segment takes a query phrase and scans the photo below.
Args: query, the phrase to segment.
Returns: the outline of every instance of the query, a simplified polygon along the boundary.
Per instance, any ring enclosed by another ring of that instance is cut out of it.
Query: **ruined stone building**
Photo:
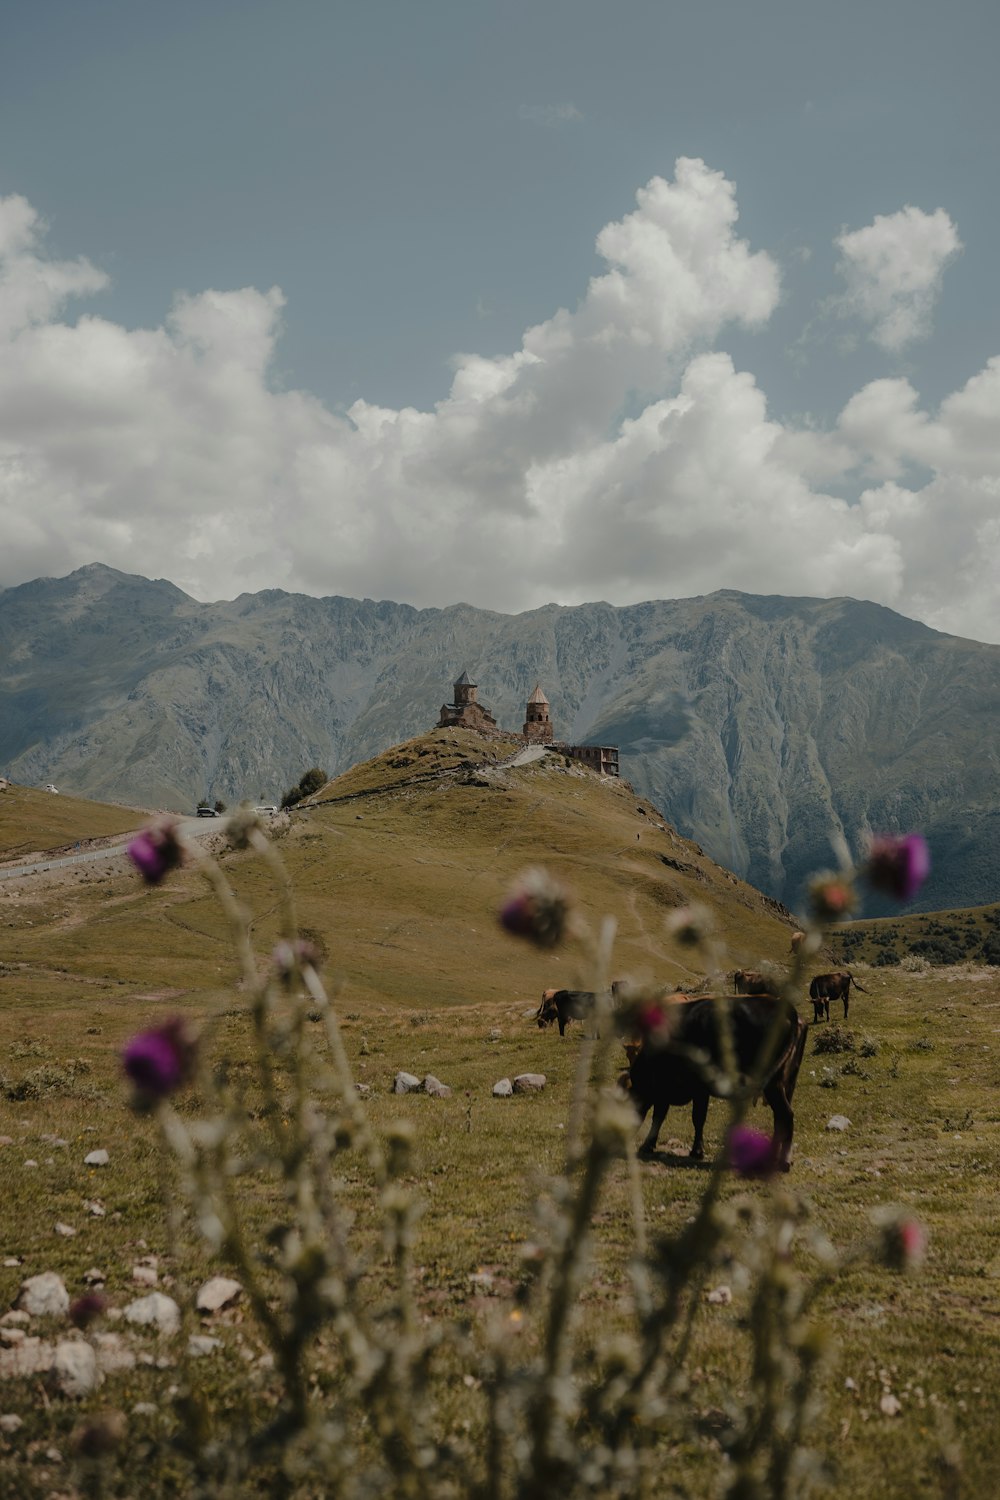
[[[525,720],[519,736],[528,744],[543,745],[558,754],[580,761],[600,774],[619,777],[619,752],[617,746],[571,745],[556,740],[550,713],[550,705],[540,685],[537,683],[526,704]],[[442,705],[437,727],[462,727],[490,737],[517,737],[516,732],[502,731],[488,709],[478,701],[478,687],[470,679],[466,670],[453,685],[454,702]]]

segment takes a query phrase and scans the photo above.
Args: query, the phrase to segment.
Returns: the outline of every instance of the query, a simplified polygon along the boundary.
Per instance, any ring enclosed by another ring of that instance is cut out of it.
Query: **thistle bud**
[[[499,913],[500,924],[511,934],[525,939],[544,949],[555,948],[565,935],[570,905],[569,893],[543,869],[533,868],[524,872]]]
[[[925,839],[918,832],[900,836],[880,835],[873,837],[864,871],[865,876],[873,889],[886,893],[901,902],[909,902],[914,898],[930,872],[930,853]]]

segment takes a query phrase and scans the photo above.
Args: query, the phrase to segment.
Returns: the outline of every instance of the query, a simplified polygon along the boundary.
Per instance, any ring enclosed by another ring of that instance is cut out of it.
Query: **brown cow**
[[[851,983],[863,993],[868,993],[848,971],[835,971],[830,973],[815,976],[810,985],[809,996],[814,1006],[814,1023],[823,1018],[830,1019],[830,1001],[839,999],[843,1001],[845,1021],[849,1011],[849,995]]]
[[[778,999],[779,989],[779,982],[772,976],[767,975],[760,971],[751,971],[739,969],[733,973],[733,981],[735,993],[745,995],[759,995]]]
[[[790,1003],[759,996],[732,996],[719,1000],[709,997],[678,1005],[669,1039],[662,1045],[648,1039],[634,1055],[629,1047],[630,1067],[623,1077],[642,1120],[653,1110],[652,1125],[640,1149],[643,1155],[655,1151],[658,1134],[669,1107],[691,1103],[695,1136],[689,1156],[697,1160],[704,1156],[703,1132],[710,1098],[731,1089],[735,1080],[722,1077],[722,1045],[718,1029],[720,1004],[726,1008],[736,1069],[743,1078],[758,1077],[761,1091],[773,1114],[775,1150],[779,1166],[787,1171],[794,1124],[791,1102],[804,1051],[807,1029]]]

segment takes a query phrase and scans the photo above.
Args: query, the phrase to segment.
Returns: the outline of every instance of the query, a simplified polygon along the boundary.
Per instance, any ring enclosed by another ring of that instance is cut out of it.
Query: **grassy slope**
[[[499,934],[492,913],[511,875],[535,858],[564,875],[594,922],[606,911],[619,917],[618,968],[674,980],[685,971],[661,923],[667,905],[695,894],[716,907],[735,962],[782,956],[788,930],[756,896],[640,812],[630,792],[539,764],[503,773],[500,785],[458,762],[476,758],[477,743],[441,744],[431,735],[329,785],[279,844],[295,875],[303,922],[327,948],[330,969],[342,976],[346,1042],[358,1076],[376,1088],[369,1107],[379,1127],[404,1114],[418,1126],[418,1183],[428,1205],[416,1253],[426,1305],[475,1309],[477,1294],[468,1277],[483,1265],[496,1270],[499,1288],[518,1278],[518,1247],[530,1232],[529,1183],[558,1165],[579,1034],[540,1033],[522,1014],[544,985],[579,977],[570,957],[537,955]],[[821,1305],[838,1347],[814,1434],[836,1468],[835,1494],[939,1496],[941,1436],[959,1435],[967,1496],[996,1493],[992,1435],[1000,1415],[998,1199],[1000,971],[942,968],[921,974],[859,969],[869,993],[854,1001],[850,1022],[877,1042],[876,1055],[808,1053],[799,1085],[794,1183],[836,1245],[850,1243],[880,1201],[910,1204],[931,1227],[931,1253],[923,1275],[907,1279],[864,1265],[833,1285]],[[233,972],[221,921],[192,871],[153,893],[113,870],[0,899],[6,966],[0,973],[0,1071],[14,1094],[37,1069],[59,1070],[38,1097],[0,1100],[0,1195],[3,1250],[24,1264],[0,1269],[0,1304],[13,1298],[22,1275],[59,1268],[75,1293],[88,1266],[105,1268],[111,1303],[124,1305],[141,1242],[165,1254],[151,1128],[125,1113],[116,1074],[117,1045],[139,1025],[179,1003],[196,1012],[216,1002]],[[597,1220],[597,1263],[584,1308],[595,1330],[614,1324],[629,1238],[623,1168],[612,1182]],[[78,1415],[63,1401],[44,1411],[30,1385],[6,1385],[1,1405],[26,1417],[22,1438],[0,1462],[5,1494],[46,1493],[42,1475],[22,1461],[28,1440],[62,1441]],[[732,1307],[706,1307],[697,1324],[698,1399],[711,1414],[733,1369],[745,1296],[736,1285]],[[654,1228],[679,1229],[691,1211],[703,1177],[663,1160],[642,1168],[647,1209]],[[254,916],[254,942],[263,956],[274,937],[274,892],[245,855],[226,863]],[[435,1073],[455,1088],[450,1100],[398,1099],[387,1091],[397,1069]],[[248,1327],[222,1329],[230,1353],[207,1377],[236,1393],[252,1381],[234,1345],[253,1336]],[[147,1401],[164,1378],[143,1367],[104,1388],[99,1404]],[[489,1090],[498,1077],[543,1070],[550,1084],[540,1097],[495,1102]],[[224,1053],[235,1067],[245,1054],[245,1025],[237,1012],[225,1019]],[[194,1279],[208,1272],[204,1254],[190,1245],[164,1269]],[[87,1173],[81,1159],[96,1144],[112,1149],[111,1167]],[[878,1403],[887,1385],[904,1403],[900,1416],[883,1416]],[[440,753],[453,764],[437,782],[416,780]],[[686,1147],[690,1123],[680,1114],[663,1131]],[[824,1129],[835,1111],[853,1122],[843,1136]],[[55,1236],[57,1219],[77,1228],[75,1239]],[[94,1218],[83,1205],[97,1196],[108,1213]],[[662,853],[688,869],[662,865]]]
[[[86,840],[129,831],[141,825],[146,815],[134,809],[97,803],[62,795],[57,795],[16,784],[0,792],[0,859],[10,859],[22,854],[39,850],[52,851]]]

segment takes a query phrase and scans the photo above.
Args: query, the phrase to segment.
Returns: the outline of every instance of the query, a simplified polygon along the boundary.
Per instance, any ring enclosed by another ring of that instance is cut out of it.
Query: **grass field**
[[[495,908],[513,874],[540,858],[571,885],[590,920],[617,916],[616,968],[669,983],[700,978],[663,929],[667,912],[695,896],[714,912],[734,963],[779,962],[787,952],[788,921],[673,833],[627,791],[557,766],[476,767],[475,745],[444,746],[444,759],[402,750],[320,794],[277,841],[295,877],[302,926],[325,953],[354,1075],[373,1090],[365,1105],[379,1134],[401,1117],[413,1122],[417,1152],[409,1181],[425,1203],[414,1254],[421,1310],[482,1322],[502,1311],[525,1276],[521,1248],[532,1236],[534,1192],[561,1164],[581,1030],[541,1032],[525,1014],[544,987],[584,977],[571,955],[540,955],[502,935]],[[829,1282],[816,1314],[833,1341],[812,1437],[827,1466],[832,1495],[993,1497],[1000,1477],[993,1436],[1000,1417],[1000,1246],[997,1172],[1000,1141],[1000,969],[969,965],[908,970],[854,965],[867,993],[853,998],[850,1019],[812,1028],[797,1092],[794,1166],[786,1184],[726,1182],[725,1198],[763,1201],[789,1187],[806,1198],[811,1222],[840,1250],[867,1232],[871,1212],[890,1202],[913,1209],[930,1231],[928,1256],[920,1273],[903,1276],[866,1260]],[[141,890],[126,869],[103,870],[0,895],[0,1244],[0,1306],[10,1306],[24,1276],[57,1269],[75,1296],[92,1266],[103,1270],[109,1303],[118,1309],[137,1294],[132,1267],[156,1255],[161,1286],[179,1296],[217,1269],[187,1223],[171,1248],[160,1202],[161,1173],[152,1123],[128,1112],[119,1071],[119,1047],[136,1029],[178,1009],[197,1018],[224,1010],[216,1047],[234,1076],[247,1067],[250,1044],[222,919],[193,870],[158,891]],[[38,1380],[0,1380],[0,1412],[23,1417],[17,1433],[0,1434],[0,1494],[24,1497],[66,1493],[70,1434],[84,1410],[113,1405],[129,1416],[129,1455],[119,1493],[172,1493],[176,1459],[164,1438],[178,1431],[168,1391],[183,1380],[183,1343],[129,1334],[142,1361],[81,1403],[44,1393]],[[664,1453],[664,1493],[711,1494],[715,1433],[726,1420],[727,1394],[747,1379],[744,1326],[750,1289],[726,1265],[712,1267],[705,1290],[730,1285],[732,1302],[702,1302],[694,1324],[692,1405],[701,1424],[698,1444]],[[594,1263],[580,1307],[586,1331],[597,1342],[620,1324],[632,1231],[624,1161],[614,1168],[594,1220]],[[232,1415],[267,1405],[271,1380],[259,1332],[240,1309],[212,1322],[223,1348],[198,1365],[197,1378]],[[686,1161],[690,1120],[669,1115],[657,1159],[639,1168],[650,1233],[677,1234],[695,1211],[706,1174]],[[224,863],[251,915],[252,944],[263,961],[277,933],[274,890],[256,862],[233,853]],[[434,1074],[454,1090],[449,1099],[391,1094],[397,1070]],[[493,1099],[493,1082],[532,1070],[548,1077],[541,1095]],[[359,1162],[346,1161],[344,1189],[366,1236],[366,1174]],[[262,1242],[275,1210],[272,1190],[246,1184],[251,1221]],[[459,1429],[468,1414],[461,1389],[442,1408]],[[802,1273],[817,1271],[802,1235],[791,1253]],[[82,1158],[97,1146],[110,1151],[108,1166],[88,1169]],[[718,1146],[719,1104],[709,1112],[708,1149]],[[844,1133],[825,1128],[835,1113],[851,1121]],[[372,1282],[384,1274],[372,1239]]]

